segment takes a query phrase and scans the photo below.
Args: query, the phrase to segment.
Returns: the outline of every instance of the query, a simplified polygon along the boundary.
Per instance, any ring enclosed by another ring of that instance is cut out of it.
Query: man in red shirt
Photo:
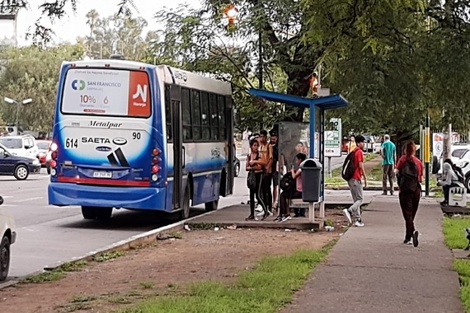
[[[367,187],[367,179],[363,164],[364,160],[363,150],[365,139],[362,135],[357,135],[359,136],[355,136],[356,148],[350,153],[354,153],[354,174],[352,178],[348,181],[348,185],[354,202],[348,209],[344,209],[343,212],[349,223],[352,224],[352,214],[355,219],[354,226],[359,227],[363,227],[364,223],[362,222],[361,213],[361,206],[363,202],[363,187],[361,183],[361,178],[365,179],[364,180],[364,186]]]

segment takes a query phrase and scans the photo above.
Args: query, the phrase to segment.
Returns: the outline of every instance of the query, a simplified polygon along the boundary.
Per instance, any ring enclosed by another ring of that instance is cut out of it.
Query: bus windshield
[[[63,92],[61,106],[61,113],[66,114],[95,115],[110,116],[148,118],[151,114],[151,106],[149,84],[149,79],[147,73],[143,71],[133,71],[116,69],[90,68],[71,68],[67,72],[63,87]]]

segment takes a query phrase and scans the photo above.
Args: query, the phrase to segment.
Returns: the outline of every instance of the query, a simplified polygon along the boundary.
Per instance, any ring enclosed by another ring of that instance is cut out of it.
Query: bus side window
[[[219,134],[218,127],[219,123],[218,116],[218,112],[217,95],[211,93],[210,96],[210,104],[211,124],[211,139],[216,142],[219,138]]]
[[[210,130],[210,122],[209,101],[209,96],[207,92],[201,92],[201,108],[202,128],[202,139],[206,141],[211,139]]]
[[[200,92],[197,90],[192,90],[191,104],[192,108],[192,123],[193,139],[197,141],[197,140],[201,140],[202,136],[201,123],[201,117],[200,96]]]
[[[185,88],[182,88],[181,91],[182,118],[183,126],[183,140],[184,142],[191,141],[193,138],[192,134],[191,121],[191,112],[190,93],[189,89]]]
[[[218,96],[218,106],[219,130],[219,139],[224,140],[228,139],[227,138],[226,129],[226,117],[225,112],[226,114],[225,104],[225,100],[224,96]]]
[[[171,120],[172,122],[171,106],[170,87],[169,85],[165,85],[165,106],[166,124],[167,140],[172,142],[172,125]]]

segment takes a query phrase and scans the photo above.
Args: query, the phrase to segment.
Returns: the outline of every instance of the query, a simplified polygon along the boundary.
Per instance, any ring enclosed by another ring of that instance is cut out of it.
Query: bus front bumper
[[[111,187],[82,185],[66,183],[51,182],[48,187],[48,192],[49,204],[59,206],[80,206],[103,207],[108,207],[132,209],[143,210],[165,210],[165,188],[141,187]]]

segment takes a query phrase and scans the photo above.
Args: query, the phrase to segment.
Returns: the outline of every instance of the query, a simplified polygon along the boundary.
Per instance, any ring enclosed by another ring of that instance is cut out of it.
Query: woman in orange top
[[[250,215],[245,220],[257,220],[255,213],[255,196],[259,205],[261,205],[263,209],[264,213],[263,220],[268,216],[268,213],[265,205],[260,196],[261,194],[261,190],[263,171],[263,167],[260,154],[258,150],[259,146],[258,139],[254,138],[250,140],[250,152],[247,156],[246,165],[246,172],[255,172],[256,181],[256,185],[252,188],[250,188]]]
[[[416,145],[411,141],[405,145],[405,154],[397,161],[396,169],[399,180],[400,191],[399,192],[399,202],[402,210],[403,218],[404,216],[406,230],[404,244],[413,244],[416,248],[418,245],[418,231],[415,230],[414,221],[418,208],[422,191],[421,189],[421,185],[423,174],[423,166],[420,160],[415,156],[416,152]],[[417,185],[410,189],[404,191],[402,182],[400,181],[405,179],[404,174],[405,171],[409,172],[414,165],[415,169],[411,171],[416,171],[416,180],[413,184]]]

